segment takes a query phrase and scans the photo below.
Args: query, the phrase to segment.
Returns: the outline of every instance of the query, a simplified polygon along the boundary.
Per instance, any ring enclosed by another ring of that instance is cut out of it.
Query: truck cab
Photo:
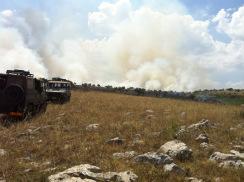
[[[54,80],[49,80],[47,83],[47,88],[46,90],[48,101],[50,101],[54,103],[60,103],[62,104],[66,102],[70,101],[71,93],[71,83],[67,81],[61,80],[56,80],[52,79]]]

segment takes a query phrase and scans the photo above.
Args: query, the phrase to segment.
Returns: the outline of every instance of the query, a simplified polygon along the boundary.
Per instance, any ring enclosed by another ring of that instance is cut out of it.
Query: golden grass
[[[63,170],[72,166],[87,163],[101,167],[105,171],[118,171],[131,170],[139,176],[139,181],[181,181],[184,179],[173,175],[164,173],[162,167],[156,167],[152,165],[143,165],[124,160],[116,160],[112,158],[112,154],[116,152],[122,152],[134,150],[140,154],[151,151],[157,151],[161,145],[168,141],[173,139],[173,135],[181,125],[187,125],[195,123],[204,118],[206,118],[213,122],[220,124],[217,129],[210,129],[206,131],[210,138],[210,143],[214,144],[219,152],[229,152],[231,148],[230,142],[239,142],[243,139],[244,133],[243,128],[231,131],[228,129],[244,121],[244,117],[242,116],[243,108],[235,106],[218,105],[168,99],[163,99],[144,97],[138,97],[108,93],[92,92],[82,92],[76,91],[72,93],[71,102],[63,105],[49,105],[46,113],[32,119],[31,121],[14,124],[8,128],[0,127],[0,148],[5,149],[8,153],[4,157],[0,157],[0,175],[8,181],[47,181],[47,176]],[[184,141],[193,151],[193,160],[183,163],[174,161],[179,165],[187,169],[192,176],[198,177],[210,182],[216,177],[221,177],[225,181],[239,181],[243,180],[243,170],[235,170],[218,168],[217,165],[208,161],[209,155],[204,152],[199,148],[199,144],[192,138],[187,137]],[[123,146],[112,146],[105,144],[106,140],[119,136],[127,140]],[[132,142],[135,134],[141,134],[144,144],[132,146]],[[86,126],[97,122],[100,126],[98,131],[85,131]],[[154,117],[147,119],[146,109],[154,110]],[[153,132],[158,132],[162,132],[159,137],[149,136]],[[29,129],[35,129],[41,127],[35,132],[31,134]],[[182,119],[181,112],[186,112],[186,116]],[[44,170],[52,168],[56,168],[50,172]]]

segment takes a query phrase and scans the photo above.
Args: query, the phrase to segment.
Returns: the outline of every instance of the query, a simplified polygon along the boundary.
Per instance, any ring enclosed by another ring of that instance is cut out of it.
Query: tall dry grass
[[[0,148],[7,150],[7,155],[0,157],[0,176],[9,181],[46,181],[49,175],[75,165],[87,163],[101,167],[105,171],[118,171],[131,170],[139,176],[139,181],[183,181],[182,177],[164,173],[162,167],[156,167],[152,165],[143,165],[124,160],[116,160],[112,158],[112,154],[116,152],[121,152],[134,150],[140,154],[151,151],[157,151],[161,145],[170,140],[172,140],[175,133],[181,125],[188,125],[195,123],[204,118],[218,124],[218,128],[206,130],[210,138],[210,143],[216,146],[217,150],[221,152],[228,152],[232,147],[232,143],[238,143],[243,142],[244,133],[243,128],[238,128],[234,130],[230,130],[230,128],[244,122],[243,113],[243,108],[235,106],[218,105],[168,99],[163,99],[144,97],[138,97],[108,93],[90,92],[81,92],[77,91],[72,93],[72,97],[71,102],[63,105],[56,105],[50,104],[45,114],[38,116],[27,122],[23,122],[11,125],[9,128],[4,127],[0,127]],[[190,175],[198,177],[208,181],[213,181],[215,177],[220,177],[225,181],[241,181],[243,178],[243,170],[226,169],[218,168],[217,165],[208,161],[209,154],[201,150],[198,144],[193,137],[189,137],[182,140],[193,150],[193,160],[183,163],[176,161],[177,164],[188,170]],[[106,140],[117,136],[126,139],[125,144],[120,146],[112,146],[105,144]],[[101,124],[98,131],[86,131],[86,126],[93,123]],[[145,144],[133,145],[133,139],[136,134],[140,134]],[[153,116],[148,119],[146,112],[147,108],[154,111]],[[153,137],[151,132],[162,132],[159,136]],[[183,117],[182,112],[186,113]]]

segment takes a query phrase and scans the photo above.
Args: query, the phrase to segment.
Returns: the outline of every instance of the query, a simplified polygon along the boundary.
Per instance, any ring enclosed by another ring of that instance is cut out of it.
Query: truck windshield
[[[61,88],[68,89],[70,87],[68,83],[50,83],[48,84],[49,88]]]

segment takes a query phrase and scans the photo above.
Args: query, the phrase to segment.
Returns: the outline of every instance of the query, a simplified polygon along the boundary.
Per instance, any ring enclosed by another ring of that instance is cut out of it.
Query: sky
[[[56,0],[0,0],[0,65],[0,72],[5,72],[6,69],[12,69],[16,68],[29,70],[39,77],[46,77],[61,76],[79,83],[88,82],[105,85],[143,87],[149,89],[155,89],[185,91],[209,88],[244,88],[244,0],[203,0],[199,1],[193,0]]]
[[[104,1],[98,0],[91,0],[87,1],[83,0],[29,0],[0,0],[0,8],[1,10],[10,9],[14,9],[19,10],[29,8],[41,9],[41,10],[53,12],[58,7],[57,3],[64,4],[74,4],[79,6],[76,6],[77,10],[83,10],[84,13],[92,10],[96,9],[99,4]],[[244,4],[244,0],[202,0],[198,1],[194,0],[181,0],[179,4],[181,4],[191,13],[195,15],[193,16],[199,16],[198,12],[202,12],[204,11],[209,15],[214,15],[221,9],[230,9],[228,8],[236,9],[243,5]],[[172,0],[133,0],[130,2],[132,2],[134,6],[139,6],[143,4],[147,4],[151,6],[157,7],[162,6],[166,3],[174,3],[178,1]],[[105,2],[115,2],[115,0],[108,0]]]

